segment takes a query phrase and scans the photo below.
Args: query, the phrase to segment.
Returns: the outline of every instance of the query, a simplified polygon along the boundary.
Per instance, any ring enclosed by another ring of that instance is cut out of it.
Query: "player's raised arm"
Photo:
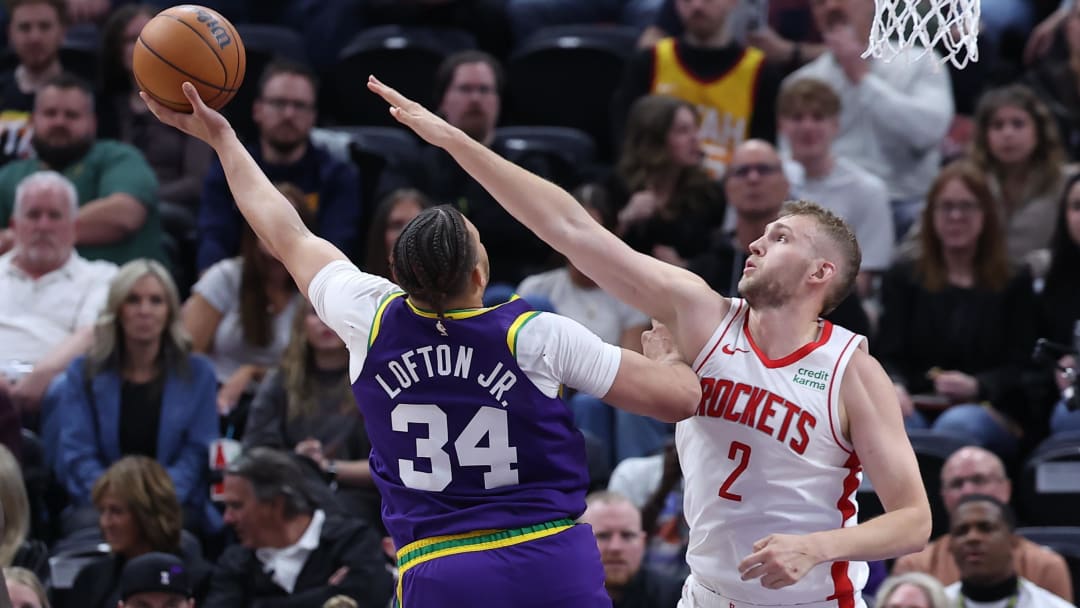
[[[239,210],[257,235],[269,248],[272,254],[284,263],[302,293],[308,294],[308,284],[318,271],[333,260],[347,260],[346,256],[331,244],[311,233],[304,225],[293,207],[269,180],[239,140],[230,124],[221,114],[205,105],[192,84],[185,82],[182,91],[194,109],[192,114],[176,112],[156,102],[144,93],[139,94],[159,120],[209,144],[219,156],[230,188]]]
[[[679,327],[677,311],[693,308],[685,303],[697,297],[713,297],[722,302],[708,287],[705,282],[694,274],[635,251],[600,225],[563,189],[513,164],[424,108],[371,76],[367,86],[390,104],[392,115],[426,141],[444,149],[512,215],[546,242],[568,258],[574,265],[612,295],[672,327],[678,336],[686,330]]]

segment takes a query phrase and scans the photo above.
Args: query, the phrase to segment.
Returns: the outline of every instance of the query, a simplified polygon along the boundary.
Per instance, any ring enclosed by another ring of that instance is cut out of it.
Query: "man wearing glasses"
[[[977,446],[967,446],[956,451],[946,461],[941,472],[941,496],[947,511],[952,514],[962,497],[974,494],[988,495],[1006,503],[1010,502],[1011,482],[1006,475],[1003,463],[994,453]],[[1074,597],[1068,566],[1063,557],[1052,550],[1017,536],[1013,555],[1016,574],[1071,602]],[[894,566],[893,574],[915,571],[931,574],[946,586],[960,580],[960,573],[949,548],[952,537],[947,533],[933,541],[923,551],[898,558]]]
[[[332,157],[329,152],[313,144],[310,137],[317,115],[317,79],[311,68],[299,63],[280,61],[267,65],[259,81],[259,94],[253,105],[253,118],[258,131],[258,142],[247,146],[260,167],[274,183],[291,183],[304,192],[308,207],[316,219],[315,232],[346,253],[356,252],[360,242],[362,207],[359,177],[355,166]],[[198,219],[199,241],[197,264],[200,273],[215,262],[238,254],[243,221],[230,193],[220,162],[215,158],[212,162],[205,181]]]

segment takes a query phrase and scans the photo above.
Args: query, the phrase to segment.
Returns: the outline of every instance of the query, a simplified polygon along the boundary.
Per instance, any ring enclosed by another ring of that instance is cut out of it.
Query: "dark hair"
[[[390,216],[395,208],[400,204],[406,201],[416,201],[422,210],[432,207],[432,201],[420,191],[412,188],[399,188],[386,195],[378,204],[373,214],[367,237],[367,243],[364,264],[365,272],[389,278],[391,274],[389,263],[390,252],[385,249],[385,234]]]
[[[953,509],[952,513],[955,514],[960,507],[968,503],[979,502],[992,504],[998,508],[1005,523],[1009,531],[1012,532],[1016,530],[1016,518],[1015,513],[1011,506],[995,497],[984,494],[971,494],[964,496],[958,501]]]
[[[393,279],[410,296],[432,307],[440,317],[444,314],[447,300],[464,292],[467,287],[471,272],[478,262],[478,251],[468,231],[464,217],[456,208],[444,204],[424,210],[405,227],[395,245],[391,262]]]
[[[1080,173],[1070,176],[1066,182],[1061,195],[1057,219],[1053,235],[1050,242],[1051,260],[1049,269],[1045,278],[1045,295],[1050,296],[1059,289],[1072,284],[1072,280],[1080,266],[1080,243],[1075,242],[1069,234],[1067,222],[1067,212],[1069,193],[1074,186],[1080,182]]]
[[[144,14],[150,17],[156,16],[157,10],[154,6],[143,4],[125,4],[115,9],[103,25],[101,33],[101,51],[99,55],[101,92],[104,99],[112,96],[129,92],[132,88],[132,74],[125,69],[121,56],[125,44],[124,32],[128,25],[137,15]]]
[[[257,502],[268,503],[280,496],[283,500],[283,515],[289,520],[299,515],[313,513],[317,507],[316,501],[307,490],[307,479],[299,464],[289,455],[271,448],[257,447],[245,450],[226,470],[226,474],[241,477],[251,483]]]
[[[824,81],[813,78],[801,78],[782,88],[776,102],[777,115],[781,117],[789,117],[801,111],[819,112],[826,117],[834,117],[839,115],[841,108],[841,102],[840,98],[833,88]]]
[[[317,75],[313,69],[305,63],[281,58],[276,58],[266,66],[260,76],[257,86],[257,95],[261,97],[267,83],[273,78],[279,75],[285,74],[301,76],[309,81],[315,96],[315,100],[318,101],[319,80]]]
[[[90,102],[90,111],[93,112],[95,107],[94,91],[91,85],[84,79],[68,72],[62,72],[46,80],[39,91],[49,87],[53,87],[63,90],[77,89],[84,93]]]
[[[467,50],[450,55],[443,60],[436,71],[433,104],[436,107],[440,105],[446,92],[454,78],[457,70],[461,65],[476,63],[483,63],[488,65],[494,74],[496,91],[502,93],[504,81],[504,70],[499,61],[493,56],[483,51],[475,50]]]

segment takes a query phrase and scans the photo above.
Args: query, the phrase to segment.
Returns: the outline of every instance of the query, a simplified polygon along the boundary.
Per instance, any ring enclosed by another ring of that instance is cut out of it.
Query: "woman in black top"
[[[1080,319],[1080,174],[1071,177],[1067,183],[1059,208],[1055,230],[1051,245],[1051,263],[1039,300],[1041,325],[1039,335],[1053,342],[1071,345]],[[1054,408],[1050,422],[1050,432],[1080,431],[1080,412],[1069,412],[1063,399]],[[1057,389],[1063,389],[1073,382],[1060,370],[1056,375]],[[1068,356],[1059,361],[1060,368],[1076,367],[1076,357]]]

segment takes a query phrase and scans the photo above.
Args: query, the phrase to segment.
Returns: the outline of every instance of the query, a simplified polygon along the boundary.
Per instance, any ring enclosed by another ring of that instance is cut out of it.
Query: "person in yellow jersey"
[[[705,156],[705,167],[714,179],[722,178],[734,148],[751,137],[775,141],[775,101],[781,77],[776,67],[766,62],[765,54],[756,48],[743,46],[732,40],[724,24],[738,0],[675,0],[675,9],[684,27],[683,36],[663,38],[651,49],[643,50],[629,61],[615,103],[615,125],[624,125],[629,106],[640,96],[650,93],[670,95],[694,104],[700,116],[699,133]]]

